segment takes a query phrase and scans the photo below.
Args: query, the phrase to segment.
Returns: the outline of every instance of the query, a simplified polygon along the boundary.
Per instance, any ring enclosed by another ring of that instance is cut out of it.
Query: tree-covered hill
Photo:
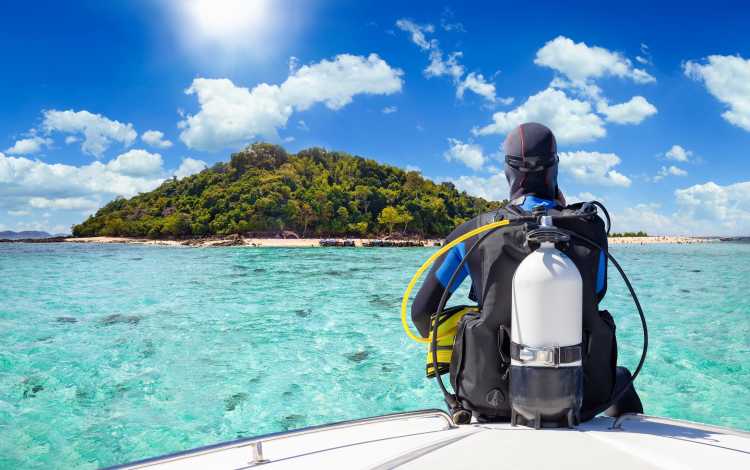
[[[420,176],[417,172],[408,172],[364,158],[313,148],[290,155],[280,146],[258,143],[232,155],[230,162],[218,164],[197,174],[178,180],[170,179],[154,190],[129,199],[117,198],[82,223],[73,227],[74,236],[114,236],[164,238],[197,237],[291,230],[302,236],[376,236],[396,231],[426,237],[444,236],[458,224],[482,212],[502,205],[457,191],[451,183],[437,184]]]

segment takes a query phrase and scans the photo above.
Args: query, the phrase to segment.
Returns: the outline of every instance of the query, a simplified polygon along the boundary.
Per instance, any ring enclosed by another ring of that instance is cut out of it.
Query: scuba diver
[[[597,212],[597,205],[609,217],[600,202],[567,204],[557,182],[559,160],[555,136],[546,126],[536,123],[524,123],[509,133],[504,143],[505,173],[510,189],[510,203],[499,210],[482,214],[460,225],[446,238],[446,244],[480,227],[503,220],[516,223],[483,237],[471,236],[437,258],[414,301],[411,310],[412,321],[423,338],[429,338],[436,313],[464,279],[469,277],[471,281],[469,299],[477,303],[476,307],[456,307],[444,310],[447,315],[461,310],[454,321],[455,339],[451,336],[447,345],[434,339],[432,345],[436,350],[434,363],[428,357],[427,376],[448,372],[455,394],[449,395],[439,380],[450,408],[471,414],[480,421],[516,421],[514,408],[511,404],[511,362],[518,363],[519,347],[510,336],[511,317],[516,315],[514,273],[531,251],[527,237],[528,227],[518,221],[533,220],[531,216],[550,215],[561,230],[580,235],[569,237],[562,246],[563,258],[571,260],[580,273],[578,309],[580,343],[569,351],[558,347],[555,358],[558,366],[567,360],[577,362],[581,371],[578,380],[578,405],[574,422],[586,421],[604,410],[611,416],[632,412],[642,413],[643,409],[627,368],[617,366],[617,349],[614,320],[607,310],[599,310],[599,304],[607,292],[607,228]],[[553,389],[555,385],[544,380],[538,388]],[[588,239],[591,243],[583,243],[579,239]],[[449,355],[439,355],[441,349]]]

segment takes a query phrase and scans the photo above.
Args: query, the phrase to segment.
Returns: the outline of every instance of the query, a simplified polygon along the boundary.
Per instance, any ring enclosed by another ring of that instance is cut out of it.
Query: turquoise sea
[[[117,245],[1,244],[0,249],[0,468],[94,468],[241,437],[334,421],[404,410],[442,406],[436,384],[424,378],[424,347],[411,343],[401,331],[398,306],[406,282],[432,249],[374,249],[177,248]],[[750,429],[750,244],[615,246],[613,252],[631,277],[649,318],[651,350],[638,386],[647,413]],[[617,320],[621,364],[635,366],[641,345],[640,325],[624,286],[611,269],[609,291],[604,304]]]

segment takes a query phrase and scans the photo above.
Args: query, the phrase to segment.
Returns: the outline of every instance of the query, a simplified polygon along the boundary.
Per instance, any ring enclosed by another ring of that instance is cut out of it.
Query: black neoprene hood
[[[525,195],[533,195],[544,199],[555,200],[558,194],[557,181],[558,161],[556,140],[551,130],[542,124],[532,122],[522,124],[509,133],[503,145],[505,156],[505,172],[510,188],[510,199],[514,200]]]

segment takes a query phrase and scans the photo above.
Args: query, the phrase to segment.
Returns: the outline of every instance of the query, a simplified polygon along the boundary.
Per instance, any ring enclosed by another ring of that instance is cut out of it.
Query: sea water
[[[399,318],[400,297],[412,274],[435,249],[351,248],[324,249],[234,248],[204,249],[117,245],[40,244],[4,244],[0,246],[0,468],[67,468],[104,466],[242,437],[335,421],[443,405],[435,381],[424,379],[424,347],[406,339]],[[750,244],[616,246],[611,249],[629,274],[649,318],[650,354],[636,385],[648,413],[750,430]],[[641,326],[628,294],[614,269],[609,270],[609,291],[604,303],[616,319],[621,364],[634,368],[641,350]],[[457,303],[465,299],[465,288],[455,296]]]

